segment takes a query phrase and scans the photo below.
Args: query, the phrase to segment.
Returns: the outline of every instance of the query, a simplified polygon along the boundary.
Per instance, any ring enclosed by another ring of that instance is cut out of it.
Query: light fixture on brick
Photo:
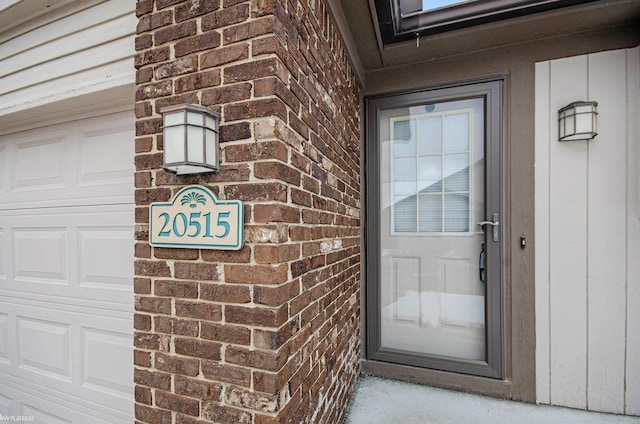
[[[559,124],[559,141],[584,140],[589,140],[594,138],[597,134],[596,120],[597,114],[597,102],[593,101],[576,101],[562,108],[558,111],[559,116],[558,120]]]
[[[211,109],[198,105],[178,105],[165,108],[160,111],[163,116],[164,170],[176,174],[194,174],[219,171],[219,123],[220,115]]]

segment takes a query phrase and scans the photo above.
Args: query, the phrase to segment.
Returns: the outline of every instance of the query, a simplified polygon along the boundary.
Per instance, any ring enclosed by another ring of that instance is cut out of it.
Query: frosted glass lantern
[[[589,102],[580,101],[569,104],[558,111],[559,115],[559,141],[584,140],[593,139],[597,134],[596,120],[597,114],[597,102],[593,101]]]
[[[220,115],[211,109],[198,105],[179,105],[165,108],[160,111],[163,117],[164,161],[163,167],[166,171],[176,174],[195,174],[219,171],[219,123]]]

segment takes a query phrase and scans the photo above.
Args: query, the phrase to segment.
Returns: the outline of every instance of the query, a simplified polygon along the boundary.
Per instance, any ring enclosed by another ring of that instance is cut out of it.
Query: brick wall
[[[145,423],[340,423],[359,369],[360,195],[359,84],[349,65],[344,47],[322,0],[142,0],[137,3],[138,27],[135,63],[137,69],[135,187],[136,210],[135,283],[135,381],[136,419]],[[245,247],[238,252],[203,250],[152,248],[148,245],[149,203],[167,200],[186,184],[202,184],[212,189],[220,198],[245,201]],[[220,173],[178,177],[162,171],[161,107],[181,103],[203,104],[221,113],[221,168]]]

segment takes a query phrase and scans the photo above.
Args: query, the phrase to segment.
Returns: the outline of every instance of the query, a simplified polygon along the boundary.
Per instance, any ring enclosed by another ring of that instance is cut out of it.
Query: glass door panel
[[[498,122],[495,97],[500,84],[488,84],[494,91],[482,89],[479,95],[437,96],[423,95],[425,101],[415,101],[420,95],[377,100],[368,104],[370,118],[375,117],[373,153],[368,155],[370,171],[375,171],[375,180],[370,186],[368,207],[377,210],[368,226],[369,251],[377,253],[369,269],[370,295],[368,325],[374,327],[368,345],[369,356],[376,359],[495,377],[501,375],[501,266],[500,243],[486,237],[492,230],[477,224],[500,211],[499,172],[490,172],[499,162],[499,137],[494,137],[497,125],[489,124],[488,110]],[[489,270],[480,270],[480,262],[490,262]],[[461,89],[444,91],[458,93]],[[492,258],[484,257],[488,251]]]
[[[478,277],[477,264],[483,239],[482,228],[473,224],[484,219],[484,100],[478,99],[434,103],[387,110],[380,114],[382,199],[388,198],[380,212],[381,259],[381,346],[385,348],[474,360],[485,360],[484,286]]]

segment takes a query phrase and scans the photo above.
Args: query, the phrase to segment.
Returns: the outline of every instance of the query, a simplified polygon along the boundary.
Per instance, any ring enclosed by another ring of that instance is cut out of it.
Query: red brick
[[[137,155],[134,160],[137,171],[154,169],[158,169],[162,167],[163,161],[163,153],[155,153],[157,154]],[[161,126],[161,122],[160,118],[157,122],[158,128]]]
[[[199,332],[199,325],[198,321],[177,318],[164,316],[156,316],[154,319],[154,330],[160,333],[175,334],[179,335],[197,337]]]
[[[312,207],[312,197],[310,193],[305,191],[300,190],[295,188],[291,188],[291,199],[293,203],[303,206],[308,207]],[[308,211],[303,211],[303,222],[306,222],[304,213]]]
[[[169,280],[157,280],[154,285],[154,296],[163,296],[185,298],[198,298],[198,284],[194,282],[189,282]]]
[[[169,59],[170,55],[170,51],[169,47],[163,47],[146,51],[139,53],[134,56],[134,67],[138,69],[146,65],[158,63]]]
[[[254,173],[257,178],[264,179],[277,179],[294,185],[299,187],[301,177],[300,172],[281,162],[269,161],[271,162],[258,162],[254,164]]]
[[[166,373],[160,372],[151,371],[143,369],[136,368],[134,371],[134,382],[141,385],[166,390],[170,389],[171,385],[171,375]]]
[[[245,387],[249,387],[251,383],[251,369],[226,364],[222,364],[216,361],[209,361],[203,360],[201,364],[202,369],[202,373],[206,378],[211,380],[234,384]]]
[[[265,77],[276,76],[282,80],[286,81],[288,78],[288,72],[282,63],[278,59],[272,58],[267,58],[269,59],[258,60],[251,62],[230,66],[225,68],[223,74],[223,80],[225,84],[244,81],[250,81]]]
[[[265,393],[274,394],[278,393],[282,387],[281,382],[284,378],[281,373],[266,372],[255,370],[253,373],[253,387],[256,391]]]
[[[262,159],[276,159],[287,162],[288,154],[286,146],[282,143],[278,141],[266,141],[264,142],[227,146],[225,149],[225,157],[227,161],[235,162],[252,161]]]
[[[220,34],[214,31],[210,31],[178,41],[174,46],[175,54],[177,58],[196,52],[218,48],[221,41]]]
[[[139,294],[151,294],[151,279],[147,278],[134,277],[134,293]]]
[[[244,201],[267,201],[271,200],[275,201],[286,202],[288,190],[286,185],[279,183],[250,183],[252,184],[231,185],[225,186],[225,192],[227,198]]]
[[[206,88],[219,85],[221,82],[220,70],[216,69],[215,70],[193,74],[178,78],[175,81],[175,93],[181,93]]]
[[[159,352],[155,354],[155,368],[160,371],[164,371],[173,374],[177,374],[191,376],[195,376],[199,374],[199,361],[196,359],[191,359],[178,356],[168,355]]]
[[[177,338],[174,340],[175,350],[177,354],[179,354],[198,358],[214,360],[219,360],[221,356],[220,350],[222,345],[220,343],[204,341],[202,340],[187,338]]]
[[[173,90],[173,85],[172,81],[163,81],[161,82],[153,83],[141,86],[137,88],[136,95],[136,99],[137,101],[156,98],[164,96],[171,95]]]
[[[201,69],[205,69],[220,66],[249,58],[249,45],[245,43],[234,45],[227,47],[218,47],[201,55],[200,64]]]
[[[166,259],[189,260],[199,259],[199,251],[194,249],[180,248],[169,248],[155,247],[153,253],[154,251],[154,257],[160,259]]]
[[[204,339],[212,340],[221,342],[242,345],[247,345],[250,343],[251,333],[249,329],[244,327],[225,324],[206,322],[202,322],[201,327],[201,337]]]
[[[190,93],[183,93],[178,95],[166,97],[159,99],[155,100],[155,106],[156,110],[161,111],[166,107],[181,104],[198,104],[198,98],[197,93],[188,92]],[[159,137],[158,149],[162,148]]]
[[[202,96],[202,105],[204,106],[217,105],[245,100],[249,99],[251,96],[252,85],[248,83],[243,83],[239,84],[227,85],[203,91]]]
[[[144,314],[136,313],[134,315],[134,327],[136,330],[145,331],[150,331],[151,329],[151,317],[152,316]]]
[[[152,47],[153,45],[153,40],[151,35],[149,34],[145,34],[135,38],[135,47],[136,51],[147,49]]]
[[[268,371],[277,371],[285,364],[288,356],[288,352],[285,348],[277,352],[270,351],[252,350],[246,348],[234,346],[228,346],[225,351],[225,361],[233,364],[255,368]]]
[[[287,114],[285,105],[280,99],[274,98],[266,98],[268,99],[263,99],[228,105],[223,108],[224,119],[228,122],[238,120],[248,119],[260,117],[268,117],[277,116],[286,121]]]
[[[188,56],[190,57],[185,57],[166,63],[159,65],[154,68],[154,73],[156,80],[179,76],[180,75],[191,73],[198,70],[198,60],[196,56]]]
[[[156,0],[156,8],[159,10],[175,4],[183,2],[185,0]]]
[[[274,14],[276,11],[277,0],[255,0],[252,10],[252,16],[257,17],[272,14]]]
[[[136,386],[135,389],[134,394],[134,398],[137,403],[139,403],[147,405],[151,405],[152,401],[152,396],[151,389],[147,387]]]
[[[267,16],[246,23],[234,26],[228,29],[224,30],[223,34],[224,44],[230,44],[263,35],[271,33],[275,30],[280,30],[276,19],[272,16]]]
[[[136,84],[143,84],[151,81],[153,77],[153,68],[149,67],[148,68],[138,69],[136,72]]]
[[[203,405],[203,417],[212,422],[221,423],[248,424],[252,424],[252,415],[248,412],[226,406],[223,406],[214,402],[205,402]]]
[[[218,401],[221,399],[222,385],[206,381],[195,379],[177,375],[175,377],[175,393],[179,395],[190,397],[202,400],[207,400]]]
[[[279,222],[300,223],[300,211],[298,208],[282,205],[275,204],[271,205],[259,204],[254,206],[254,216],[255,222],[269,223],[270,222]]]
[[[234,265],[228,264],[224,266],[225,272],[225,278],[228,283],[278,284],[287,281],[288,275],[288,268],[286,264],[274,266],[270,265]]]
[[[225,403],[234,406],[264,412],[273,413],[278,411],[278,396],[258,393],[237,387],[231,386],[227,386],[225,390]]]
[[[156,390],[155,393],[155,403],[157,407],[193,416],[200,416],[200,403],[198,400],[185,397],[162,391]]]
[[[180,22],[200,16],[218,9],[220,6],[220,0],[192,0],[179,4],[175,9],[175,16],[176,22]]]
[[[275,35],[269,35],[252,40],[252,52],[253,58],[260,55],[275,54],[279,57],[284,58],[288,56],[287,50],[283,43],[282,39]]]
[[[227,5],[221,10],[215,12],[203,17],[201,23],[203,32],[204,31],[221,28],[223,27],[242,22],[249,18],[249,4],[241,4],[229,7]]]
[[[136,16],[140,17],[141,16],[149,13],[153,11],[153,0],[139,0],[136,4]]]
[[[187,21],[189,22],[184,22],[168,27],[168,28],[159,30],[154,33],[154,42],[156,46],[160,46],[160,45],[170,41],[187,37],[196,34],[197,29],[197,25],[195,21]]]
[[[171,312],[171,300],[164,298],[156,298],[150,297],[136,296],[135,301],[135,307],[136,311],[150,312],[155,313],[167,314]]]
[[[135,152],[138,153],[149,152],[153,147],[153,137],[142,137],[136,139],[135,144]],[[146,187],[150,186],[151,180],[150,173],[144,173],[147,177],[144,182]],[[145,102],[140,104],[135,104],[137,109],[139,105],[145,108],[148,106],[150,112],[151,107],[149,102]],[[136,178],[136,184],[138,181]],[[138,185],[135,186],[138,187]]]
[[[182,317],[187,317],[210,321],[220,321],[222,318],[222,313],[221,306],[219,305],[208,302],[194,302],[175,299],[175,305],[176,315]]]
[[[280,98],[297,113],[300,108],[300,102],[287,86],[279,79],[275,77],[269,77],[254,81],[255,89],[255,96],[260,97],[276,95]]]
[[[137,332],[134,335],[134,346],[138,348],[145,349],[160,349],[160,336],[156,334],[141,333]]]
[[[142,422],[153,424],[171,424],[172,419],[170,411],[162,410],[145,406],[141,404],[135,404],[135,415],[136,419]]]
[[[151,353],[149,352],[139,350],[135,349],[137,350],[134,350],[134,365],[145,367],[150,367],[151,365]]]
[[[251,137],[251,127],[249,123],[245,122],[229,125],[224,125],[220,127],[220,143],[225,142],[238,140],[247,139]]]
[[[232,323],[250,325],[254,325],[264,327],[278,327],[284,323],[288,319],[287,312],[288,308],[286,304],[277,309],[258,307],[250,307],[230,305],[225,305],[225,322]]]
[[[287,245],[279,245],[275,246],[271,245],[257,245],[254,249],[254,253],[256,262],[262,264],[272,264],[291,261],[291,260],[298,259],[300,255],[300,245],[296,244],[291,244]]]
[[[271,306],[279,306],[294,298],[300,294],[300,284],[298,280],[293,281],[279,286],[254,286],[254,300],[257,304],[261,304]]]
[[[248,303],[251,301],[251,297],[249,287],[240,285],[218,284],[207,284],[201,283],[200,288],[201,292],[199,297],[204,300],[227,303]]]
[[[179,262],[174,263],[174,274],[175,278],[178,278],[194,280],[215,280],[219,279],[217,268],[217,265],[213,264],[205,263]]]
[[[136,122],[136,136],[140,136],[156,134],[161,132],[162,122],[161,118],[155,118]],[[136,161],[136,170],[147,169],[154,169],[148,167],[144,168],[137,166],[138,162]],[[145,156],[151,156],[150,154]],[[138,159],[140,157],[137,157],[136,160]],[[160,161],[160,166],[162,163]]]

